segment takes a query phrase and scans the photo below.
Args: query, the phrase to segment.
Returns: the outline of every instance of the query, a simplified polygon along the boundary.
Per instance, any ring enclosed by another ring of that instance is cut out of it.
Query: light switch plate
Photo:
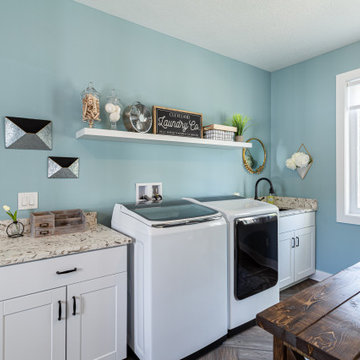
[[[18,193],[18,210],[24,210],[37,209],[38,207],[38,192],[29,192],[27,193]]]

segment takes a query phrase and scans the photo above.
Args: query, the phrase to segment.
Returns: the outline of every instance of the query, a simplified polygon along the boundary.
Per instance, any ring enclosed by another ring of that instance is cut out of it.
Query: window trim
[[[359,69],[336,75],[336,221],[339,222],[360,225],[360,213],[355,213],[350,211],[350,187],[349,183],[350,171],[349,161],[350,156],[350,152],[346,146],[349,140],[349,134],[347,130],[348,125],[345,120],[347,119],[347,109],[346,105],[348,81],[349,82],[355,79],[360,79],[360,69]]]

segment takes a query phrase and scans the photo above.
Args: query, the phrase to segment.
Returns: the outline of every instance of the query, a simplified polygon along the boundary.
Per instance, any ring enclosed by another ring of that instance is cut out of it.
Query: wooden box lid
[[[210,124],[212,125],[207,125],[203,127],[204,132],[205,131],[212,130],[219,130],[232,132],[236,133],[237,132],[237,128],[235,127],[219,124]]]

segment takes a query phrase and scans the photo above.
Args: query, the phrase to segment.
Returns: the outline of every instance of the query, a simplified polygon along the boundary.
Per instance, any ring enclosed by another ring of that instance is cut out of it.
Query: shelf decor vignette
[[[156,134],[187,137],[199,138],[203,138],[202,127],[202,114],[198,113],[175,109],[157,106],[153,106],[153,133]]]

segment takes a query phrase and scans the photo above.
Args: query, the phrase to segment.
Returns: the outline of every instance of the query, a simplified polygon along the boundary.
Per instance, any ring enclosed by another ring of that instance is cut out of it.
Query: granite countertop
[[[279,214],[280,217],[290,216],[305,213],[312,212],[316,212],[318,209],[318,203],[316,199],[289,197],[275,196],[273,197],[274,205],[278,207],[280,211]],[[261,201],[266,201],[266,197]]]
[[[0,232],[0,266],[4,266],[23,263],[27,262],[80,253],[125,245],[132,243],[133,239],[125,235],[100,224],[95,224],[90,225],[87,231],[63,235],[57,235],[38,238],[31,237],[29,233],[25,231],[25,236],[17,238],[8,238],[4,230]],[[0,222],[0,230],[5,226],[2,226],[4,222]]]
[[[280,217],[290,216],[299,214],[304,213],[317,211],[318,207],[317,200],[313,199],[303,198],[288,197],[274,196],[274,204],[281,210],[279,214]]]

